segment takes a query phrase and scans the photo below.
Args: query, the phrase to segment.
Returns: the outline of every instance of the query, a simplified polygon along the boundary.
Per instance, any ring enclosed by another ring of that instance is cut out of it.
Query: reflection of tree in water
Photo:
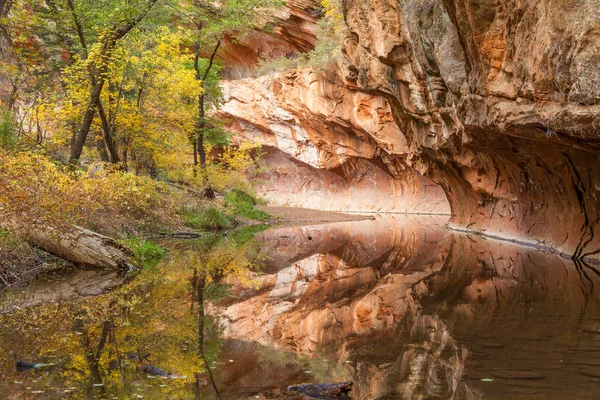
[[[111,328],[110,322],[106,321],[102,324],[102,331],[95,350],[93,346],[88,332],[84,325],[83,318],[84,317],[76,315],[73,325],[73,329],[80,338],[80,341],[90,374],[90,383],[87,395],[90,396],[94,387],[97,387],[101,393],[105,393],[105,389],[103,383],[101,374],[99,368],[99,362]]]
[[[219,300],[230,295],[227,287],[219,283],[228,279],[234,279],[248,285],[252,281],[250,273],[254,266],[247,255],[255,253],[250,239],[253,237],[244,234],[239,236],[240,240],[225,241],[218,243],[204,242],[199,246],[190,249],[192,257],[196,260],[191,280],[193,297],[192,305],[195,299],[197,305],[198,333],[198,353],[203,362],[208,378],[208,382],[218,400],[221,397],[213,371],[213,365],[217,363],[223,343],[220,336],[223,331],[214,317],[206,313],[206,302]],[[204,398],[205,393],[201,390],[204,383],[200,374],[196,374],[197,389],[196,398]]]
[[[0,383],[0,399],[21,393],[28,387],[56,391],[57,397],[68,395],[93,396],[129,396],[138,394],[153,398],[188,398],[191,392],[202,396],[208,387],[218,397],[218,388],[212,375],[221,347],[218,328],[210,316],[205,315],[204,303],[223,291],[214,281],[233,274],[248,283],[252,266],[246,256],[246,245],[227,240],[203,240],[171,243],[169,257],[157,268],[142,271],[133,281],[109,294],[69,304],[48,304],[29,308],[0,316],[0,323],[4,328],[0,333],[0,359],[14,360],[0,362],[0,372],[5,378],[6,383]],[[15,370],[14,357],[9,356],[13,350],[23,359],[48,362],[44,357],[51,356],[54,367],[19,375]],[[193,279],[195,299],[190,298],[190,276],[194,270],[197,277]],[[21,385],[7,384],[14,381],[25,382]],[[194,301],[201,306],[195,310]]]
[[[198,314],[198,346],[199,354],[203,362],[208,375],[210,383],[215,393],[217,399],[220,398],[219,392],[212,371],[212,354],[207,357],[207,351],[205,343],[205,327],[207,318],[205,314],[204,293],[206,286],[206,277],[204,272],[200,272],[199,276],[197,268],[194,272],[193,282],[196,290],[196,294]],[[199,389],[202,383],[199,376],[197,376],[197,382]],[[200,398],[200,390],[197,393],[197,398]]]

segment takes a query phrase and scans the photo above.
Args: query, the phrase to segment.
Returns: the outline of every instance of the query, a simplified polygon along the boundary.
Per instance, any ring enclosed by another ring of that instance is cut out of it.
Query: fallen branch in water
[[[185,239],[190,239],[199,238],[205,236],[205,235],[200,233],[183,231],[183,232],[164,233],[162,232],[157,233],[156,235],[162,237],[174,238]]]

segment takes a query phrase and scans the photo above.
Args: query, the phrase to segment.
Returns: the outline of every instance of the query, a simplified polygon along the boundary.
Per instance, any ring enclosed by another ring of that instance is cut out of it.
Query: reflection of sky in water
[[[597,290],[599,275],[593,268],[542,252],[484,238],[451,233],[444,229],[445,221],[429,217],[387,217],[374,220],[299,227],[281,227],[257,234],[263,266],[251,289],[235,284],[231,290],[238,297],[226,298],[207,308],[220,319],[220,330],[210,322],[205,340],[216,383],[225,398],[285,398],[281,388],[303,382],[355,381],[353,399],[384,398],[513,398],[544,399],[596,398],[600,393],[600,316]],[[134,349],[133,337],[155,352],[152,362],[170,372],[195,378],[180,381],[148,379],[133,366],[124,372],[127,388],[112,383],[124,378],[118,368],[111,369],[114,347],[108,347],[100,366],[110,394],[144,395],[148,398],[210,398],[214,395],[204,374],[194,377],[199,363],[192,350],[197,340],[189,284],[189,259],[176,247],[163,264],[111,294],[66,305],[45,305],[37,308],[36,319],[24,311],[25,323],[5,315],[1,341],[3,354],[1,394],[19,396],[32,390],[44,390],[46,398],[57,398],[70,387],[82,397],[90,378],[82,355],[80,335],[73,334],[71,318],[83,309],[95,310],[116,301],[131,307],[126,326],[116,324],[117,339],[122,341],[123,352]],[[55,366],[19,374],[14,371],[12,350],[28,356],[55,356]],[[89,322],[90,341],[96,346],[102,329],[101,319]],[[53,340],[63,343],[62,335],[67,338],[65,345],[49,346]],[[57,389],[41,388],[34,380]]]

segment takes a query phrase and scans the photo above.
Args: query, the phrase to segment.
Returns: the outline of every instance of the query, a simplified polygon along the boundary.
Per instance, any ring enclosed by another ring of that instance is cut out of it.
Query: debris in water
[[[41,368],[47,366],[51,366],[56,364],[52,363],[47,363],[49,364],[31,362],[23,360],[18,360],[16,364],[16,367],[18,371],[24,371],[32,369]]]
[[[142,366],[141,369],[142,371],[148,373],[150,377],[151,376],[157,376],[168,379],[185,379],[186,377],[187,376],[183,376],[173,375],[167,372],[153,366],[149,364]]]
[[[288,386],[288,390],[294,391],[314,398],[333,396],[347,395],[351,391],[353,384],[352,380],[345,382],[329,384],[304,384],[292,386]]]

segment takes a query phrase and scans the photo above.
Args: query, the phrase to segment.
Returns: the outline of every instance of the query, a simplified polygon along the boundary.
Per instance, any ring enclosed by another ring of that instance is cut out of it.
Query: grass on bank
[[[258,201],[251,195],[239,189],[231,189],[226,193],[222,202],[213,202],[211,206],[201,209],[191,209],[182,211],[180,214],[187,227],[199,230],[216,230],[231,229],[242,224],[248,220],[255,221],[267,221],[270,217],[268,213],[256,208]]]
[[[247,193],[237,189],[232,189],[225,194],[224,202],[233,212],[251,220],[264,221],[268,219],[269,215],[265,212],[256,208],[257,200]]]
[[[144,267],[152,267],[158,264],[162,259],[166,253],[167,250],[153,242],[135,237],[130,237],[122,240],[123,244],[132,250],[135,254],[137,261]]]
[[[230,228],[234,226],[234,221],[226,214],[215,207],[210,207],[199,211],[189,210],[182,212],[181,216],[184,221],[186,226],[193,229],[202,230],[218,230]]]

